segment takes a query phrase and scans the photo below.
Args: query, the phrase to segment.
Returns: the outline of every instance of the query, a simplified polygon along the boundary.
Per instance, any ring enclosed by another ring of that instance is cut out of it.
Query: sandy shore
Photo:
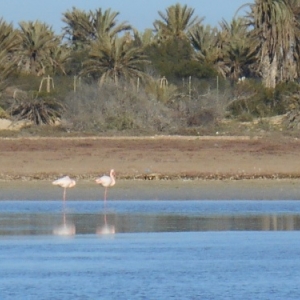
[[[21,199],[36,200],[46,199],[53,200],[61,198],[61,189],[52,186],[50,181],[64,175],[69,175],[77,180],[77,186],[69,191],[70,199],[100,200],[103,195],[103,190],[93,182],[96,176],[107,174],[111,167],[116,170],[117,184],[109,193],[110,199],[145,199],[158,200],[167,199],[171,200],[190,199],[268,199],[300,199],[300,141],[296,139],[278,139],[239,137],[125,137],[43,138],[0,138],[0,152],[1,156],[0,171],[0,200],[17,200]]]

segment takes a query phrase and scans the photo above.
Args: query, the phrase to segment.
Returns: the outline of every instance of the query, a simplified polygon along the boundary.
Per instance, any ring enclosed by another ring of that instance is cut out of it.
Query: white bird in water
[[[100,177],[95,180],[97,184],[101,184],[105,189],[104,194],[104,202],[106,203],[107,192],[107,188],[110,187],[114,186],[116,182],[115,177],[115,173],[114,169],[111,169],[110,172],[110,176],[104,175]]]
[[[64,177],[58,179],[52,182],[53,185],[57,185],[63,188],[64,188],[63,196],[63,200],[65,203],[66,197],[66,189],[69,188],[74,187],[76,185],[76,181],[72,179],[68,176],[64,176]]]
[[[63,188],[64,188],[63,197],[63,225],[58,227],[54,229],[53,233],[57,235],[74,235],[76,231],[74,224],[67,224],[66,221],[65,205],[66,197],[66,189],[69,188],[73,187],[76,185],[76,181],[72,179],[68,176],[64,176],[64,177],[58,179],[52,182],[53,185],[57,185]]]

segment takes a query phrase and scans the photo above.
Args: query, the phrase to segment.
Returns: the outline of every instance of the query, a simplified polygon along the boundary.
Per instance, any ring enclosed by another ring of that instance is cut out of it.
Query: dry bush
[[[186,96],[178,102],[178,109],[181,113],[182,118],[186,121],[186,127],[203,127],[207,126],[210,127],[216,123],[219,120],[224,118],[226,113],[226,106],[230,99],[230,95],[229,90],[223,91],[221,95],[216,92],[216,90],[213,90],[203,95],[199,93],[190,99]]]
[[[140,86],[138,92],[136,87],[129,85],[119,85],[118,87],[112,83],[107,83],[100,87],[95,84],[85,85],[84,83],[76,93],[69,93],[64,102],[68,108],[63,116],[63,125],[68,131],[101,134],[132,134],[136,135],[143,134],[196,134],[207,134],[210,132],[215,132],[219,120],[224,118],[226,107],[231,95],[229,89],[224,89],[220,90],[212,89],[203,94],[203,83],[200,88],[202,90],[197,90],[195,86],[191,97],[184,93],[179,93],[178,90],[168,89],[168,98],[161,99],[156,92],[159,87],[156,83],[152,85],[156,89],[151,89],[149,84],[144,87]]]
[[[86,132],[102,133],[110,131],[117,132],[122,131],[133,132],[136,134],[141,134],[173,131],[177,124],[176,120],[174,120],[173,111],[155,99],[151,99],[151,96],[147,95],[141,86],[137,93],[136,88],[127,85],[117,86],[111,83],[107,83],[100,87],[96,85],[84,85],[75,93],[70,93],[65,102],[68,108],[66,112],[63,116],[68,127],[71,130]]]

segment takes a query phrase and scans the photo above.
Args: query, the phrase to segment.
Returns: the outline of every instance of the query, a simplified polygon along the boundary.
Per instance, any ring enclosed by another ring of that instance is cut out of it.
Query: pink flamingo
[[[74,187],[76,185],[76,181],[72,179],[68,176],[64,176],[64,177],[58,179],[52,182],[53,185],[57,185],[63,188],[64,188],[63,196],[63,200],[65,203],[66,197],[66,189],[69,188]]]
[[[58,179],[52,182],[53,185],[57,185],[63,188],[64,188],[63,197],[63,225],[59,227],[54,230],[54,234],[63,235],[74,235],[76,230],[75,231],[75,226],[72,224],[67,224],[66,221],[65,205],[66,197],[66,189],[69,188],[73,187],[76,185],[76,181],[72,179],[68,176],[64,176],[64,177]]]
[[[57,185],[63,188],[64,188],[63,197],[63,205],[64,211],[65,213],[65,209],[66,193],[66,189],[69,188],[74,187],[76,185],[76,181],[72,179],[68,176],[64,176],[52,182],[53,185]]]
[[[107,191],[108,187],[110,187],[114,186],[116,182],[115,177],[115,173],[114,169],[112,169],[110,170],[110,174],[109,176],[105,175],[100,177],[96,179],[96,183],[99,184],[100,184],[105,188],[104,195],[104,206],[106,206]],[[96,233],[99,234],[115,234],[115,227],[107,224],[107,218],[105,210],[104,213],[104,226],[100,227],[97,227]]]
[[[100,177],[95,180],[97,184],[101,184],[104,188],[105,186],[104,197],[104,203],[106,203],[107,192],[107,188],[110,187],[114,186],[116,182],[115,177],[115,173],[114,169],[112,169],[110,170],[110,174],[109,176],[105,175]]]

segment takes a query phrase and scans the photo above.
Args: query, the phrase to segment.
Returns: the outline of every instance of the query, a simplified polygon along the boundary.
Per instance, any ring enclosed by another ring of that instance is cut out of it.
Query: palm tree
[[[115,37],[98,40],[92,43],[88,58],[84,63],[83,66],[82,74],[89,74],[99,79],[99,83],[102,84],[107,79],[111,79],[117,86],[120,79],[122,78],[128,81],[132,81],[137,80],[138,77],[142,79],[147,77],[143,70],[144,65],[149,63],[141,48],[133,46],[131,42],[128,42],[127,36],[121,37],[113,36]]]
[[[1,18],[0,19],[0,49],[5,51],[6,49],[7,53],[12,53],[16,52],[19,48],[20,42],[20,38],[18,35],[17,31],[13,28],[12,24],[9,24],[6,22]]]
[[[92,19],[91,12],[86,12],[82,10],[76,9],[74,6],[72,11],[68,11],[64,13],[62,21],[67,24],[63,29],[64,33],[64,37],[68,39],[74,48],[74,50],[79,50],[83,49],[91,34],[91,27]]]
[[[257,58],[259,63],[259,67],[258,71],[261,75],[265,86],[269,88],[275,88],[277,81],[283,77],[286,77],[291,79],[296,77],[296,73],[289,67],[289,71],[285,70],[284,66],[288,64],[288,59],[291,63],[291,59],[294,55],[294,50],[296,43],[298,31],[297,31],[299,20],[296,19],[291,5],[298,1],[291,0],[256,0],[254,4],[246,4],[250,6],[250,11],[247,15],[248,24],[253,29],[251,33],[252,39],[258,50]],[[286,73],[284,75],[283,72],[290,72],[290,75]],[[281,76],[279,76],[279,72],[281,72]]]
[[[284,80],[289,81],[287,80],[292,80],[296,77],[299,77],[300,69],[299,58],[300,60],[300,1],[298,0],[287,0],[287,2],[292,10],[293,18],[292,22],[294,27],[295,32],[294,37],[294,42],[292,42],[289,53],[287,55],[287,60],[283,62],[282,70],[281,75],[281,79]]]
[[[113,12],[109,9],[102,12],[101,8],[94,12],[92,11],[86,12],[73,7],[73,11],[67,11],[64,15],[63,21],[68,25],[64,29],[64,36],[68,38],[73,48],[72,61],[73,70],[77,75],[81,70],[83,65],[90,52],[92,48],[95,49],[96,45],[101,44],[105,45],[105,40],[113,40],[115,36],[123,31],[130,30],[132,27],[125,22],[118,24],[116,19],[119,14],[118,12]],[[85,62],[85,66],[89,64]]]
[[[41,125],[46,124],[53,125],[57,120],[61,118],[62,114],[66,109],[64,105],[58,100],[52,97],[46,97],[39,98],[32,94],[27,94],[24,99],[20,99],[16,98],[9,108],[8,111],[9,114],[14,117],[15,120],[27,120],[32,122],[36,125]]]
[[[1,18],[0,21],[0,90],[3,90],[7,84],[7,80],[10,76],[16,69],[16,59],[19,48],[20,43],[20,39],[16,30],[14,30],[12,25],[7,23]]]
[[[71,59],[71,50],[68,46],[64,44],[65,45],[59,45],[51,50],[49,57],[49,72],[53,74],[57,73],[61,73],[65,75],[66,75],[66,66],[67,62]]]
[[[225,63],[223,62],[222,43],[220,38],[220,34],[217,28],[206,25],[198,24],[188,31],[188,36],[195,51],[194,59],[202,64],[209,65],[213,66],[216,71],[224,77],[225,77],[229,70]]]
[[[24,65],[23,69],[27,73],[36,75],[43,74],[48,65],[52,63],[50,54],[60,43],[61,39],[55,35],[51,27],[44,23],[37,21],[34,22],[31,21],[27,22],[19,22],[20,29],[21,45],[21,56],[20,60]]]
[[[82,10],[77,9],[73,7],[73,11],[68,11],[62,15],[64,15],[63,21],[68,25],[64,29],[64,35],[78,48],[84,48],[83,44],[84,45],[88,44],[92,41],[95,41],[96,39],[100,39],[107,35],[110,37],[112,37],[123,31],[131,30],[131,26],[124,22],[118,24],[116,19],[120,13],[116,12],[113,12],[109,9],[102,12],[101,8],[94,12],[92,11],[86,12]]]
[[[192,27],[201,23],[203,19],[199,19],[197,16],[193,17],[194,13],[194,9],[187,7],[187,5],[182,5],[178,3],[171,6],[166,9],[166,13],[159,11],[158,13],[162,20],[156,20],[153,25],[158,35],[158,39],[166,39],[170,37],[174,38],[185,39],[187,33]]]
[[[142,32],[138,32],[137,29],[133,28],[133,34],[134,38],[133,39],[135,46],[143,47],[144,48],[150,45],[155,42],[155,36],[153,30],[149,28],[146,29]]]
[[[113,12],[109,9],[103,12],[99,9],[98,8],[93,15],[93,26],[95,33],[94,32],[95,38],[99,39],[105,37],[106,35],[110,38],[111,38],[122,32],[127,31],[132,29],[131,25],[127,24],[127,22],[123,22],[118,24],[116,18],[118,17],[119,13],[120,12]]]
[[[245,20],[241,18],[233,19],[230,24],[224,20],[220,23],[221,27],[221,31],[220,35],[222,38],[222,52],[223,56],[222,60],[227,67],[227,77],[229,77],[232,82],[237,82],[238,78],[249,74],[251,69],[251,65],[256,62],[256,56],[255,47],[252,47],[251,42],[249,38],[249,32],[247,28]]]

